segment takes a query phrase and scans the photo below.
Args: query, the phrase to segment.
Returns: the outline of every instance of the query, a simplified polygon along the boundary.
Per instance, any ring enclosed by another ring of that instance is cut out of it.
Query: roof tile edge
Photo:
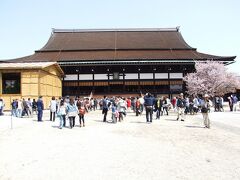
[[[165,31],[169,31],[178,32],[179,30],[179,25],[178,27],[172,28],[121,28],[105,29],[58,29],[52,28],[52,32],[55,33],[66,33],[83,32],[117,32],[115,31],[120,32],[151,32],[155,31],[156,32],[161,31],[161,32]]]

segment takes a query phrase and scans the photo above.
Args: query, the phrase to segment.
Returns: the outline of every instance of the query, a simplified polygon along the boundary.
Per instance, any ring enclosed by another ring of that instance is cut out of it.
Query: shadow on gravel
[[[60,127],[56,125],[52,125],[53,128],[58,128]]]
[[[49,122],[55,122],[56,120],[55,121],[51,121],[47,119],[44,119],[41,121],[40,122],[48,121]],[[38,122],[38,120],[36,119],[31,120],[34,121]]]
[[[56,128],[59,129],[59,126],[57,125],[52,125],[52,128]],[[64,126],[66,127],[62,127],[65,129],[72,129],[68,126]],[[77,128],[81,127],[79,125],[75,125],[74,127],[79,127]]]
[[[101,120],[92,120],[99,123],[103,123],[104,125],[104,123],[109,124],[117,124],[115,123],[111,120],[106,120],[108,121],[104,122]],[[116,122],[119,123],[121,122]]]
[[[170,121],[177,121],[179,120],[173,119],[165,119],[163,120]]]
[[[186,126],[184,127],[193,128],[203,128],[205,127],[199,126]]]
[[[39,122],[43,122],[47,120],[45,120],[39,121],[35,119],[31,121]]]
[[[143,123],[146,124],[146,122],[138,121],[134,122],[129,122],[131,123],[135,123],[139,124]]]
[[[101,123],[105,123],[101,120],[93,120],[93,121]]]

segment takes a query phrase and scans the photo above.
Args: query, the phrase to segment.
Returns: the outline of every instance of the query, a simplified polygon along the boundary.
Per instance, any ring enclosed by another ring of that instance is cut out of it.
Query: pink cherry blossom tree
[[[186,83],[187,91],[188,94],[193,95],[202,94],[200,95],[209,94],[210,96],[221,95],[236,91],[236,88],[240,88],[240,84],[239,80],[235,74],[227,72],[227,68],[226,67],[223,63],[214,61],[208,61],[204,62],[196,62],[195,65],[196,72],[187,74],[183,79]]]

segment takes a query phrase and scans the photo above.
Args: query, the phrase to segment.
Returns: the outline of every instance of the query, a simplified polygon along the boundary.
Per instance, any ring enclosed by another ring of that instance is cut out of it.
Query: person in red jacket
[[[131,107],[131,99],[129,97],[127,100],[127,109],[130,109]]]

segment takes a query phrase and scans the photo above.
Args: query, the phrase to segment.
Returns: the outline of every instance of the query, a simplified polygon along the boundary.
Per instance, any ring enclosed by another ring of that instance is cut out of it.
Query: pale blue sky
[[[32,54],[37,50],[44,46],[51,34],[52,28],[68,28],[72,29],[76,28],[80,29],[95,28],[159,28],[180,26],[180,30],[184,38],[189,45],[196,48],[200,52],[216,55],[225,56],[237,56],[236,61],[233,65],[228,66],[230,71],[240,73],[240,13],[240,0],[173,0],[169,1],[163,0],[96,0],[38,0],[0,0],[0,60],[20,57]]]

